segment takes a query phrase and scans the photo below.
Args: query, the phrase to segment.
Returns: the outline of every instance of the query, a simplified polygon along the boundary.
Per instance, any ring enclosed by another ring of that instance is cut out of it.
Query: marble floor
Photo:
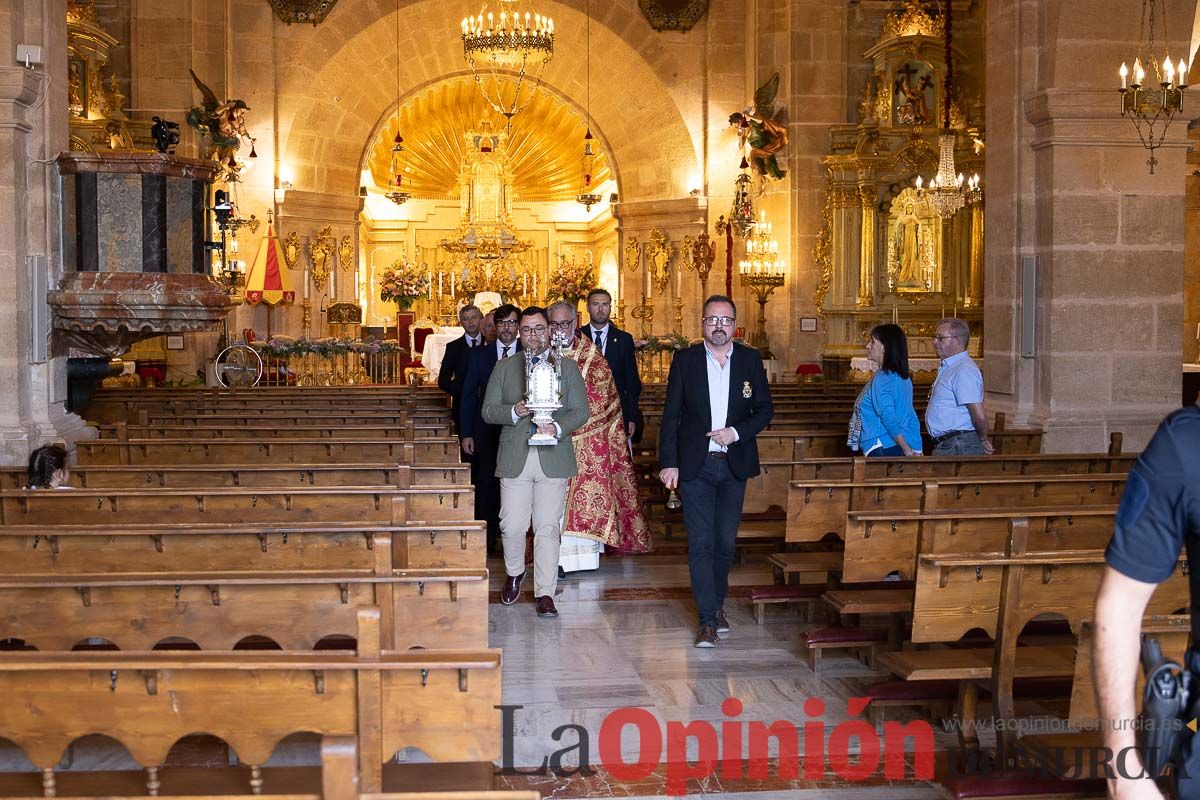
[[[906,756],[903,776],[884,777],[882,768],[854,783],[839,778],[827,762],[818,773],[805,772],[811,761],[789,755],[780,761],[776,738],[751,737],[756,723],[785,723],[798,731],[798,756],[818,742],[828,753],[836,726],[859,715],[848,714],[847,700],[868,684],[888,677],[842,652],[826,656],[818,676],[805,665],[799,636],[807,624],[784,608],[770,607],[766,625],[754,623],[748,600],[749,587],[773,581],[763,550],[751,553],[733,569],[726,611],[733,629],[716,649],[694,649],[695,617],[683,544],[658,538],[653,555],[603,558],[599,570],[573,574],[560,581],[556,601],[561,616],[551,621],[536,618],[528,579],[520,603],[506,607],[497,602],[504,571],[500,559],[491,559],[490,645],[504,650],[503,702],[506,707],[505,753],[498,780],[500,788],[536,788],[548,797],[703,795],[767,800],[771,798],[932,798],[944,796],[936,783],[913,779],[913,760]],[[70,769],[137,770],[122,747],[101,739],[78,742]],[[268,766],[319,764],[315,740],[296,737],[282,742]],[[749,739],[767,739],[769,746],[759,774],[748,772]],[[28,761],[12,746],[0,747],[0,771],[29,769]],[[859,758],[859,739],[841,737],[852,764]],[[952,736],[934,725],[938,750],[953,743]],[[699,757],[724,760],[720,766],[687,765]],[[424,761],[420,752],[408,752],[402,759]],[[560,770],[538,770],[547,759]],[[825,709],[813,709],[814,697],[821,700]],[[635,720],[638,725],[616,725],[622,719]],[[710,739],[701,753],[700,738]],[[582,755],[586,770],[578,771]]]

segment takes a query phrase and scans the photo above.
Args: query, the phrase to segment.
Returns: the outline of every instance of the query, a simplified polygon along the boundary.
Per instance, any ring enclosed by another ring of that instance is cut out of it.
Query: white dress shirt
[[[592,331],[592,339],[594,343],[597,335],[602,336],[602,340],[601,355],[606,355],[605,351],[610,342],[610,330],[611,326],[608,322],[601,328],[597,328],[589,323]]]
[[[498,339],[495,342],[497,358],[499,360],[505,358],[504,351],[506,346]],[[508,349],[508,356],[515,354],[517,342],[514,340],[511,344],[507,345]]]
[[[706,343],[704,347],[706,356],[708,389],[711,413],[710,430],[715,431],[727,427],[728,407],[733,346],[728,349],[723,367]],[[714,438],[709,438],[708,448],[709,452],[726,452],[728,447],[717,442]],[[738,438],[735,430],[734,435],[736,442]]]

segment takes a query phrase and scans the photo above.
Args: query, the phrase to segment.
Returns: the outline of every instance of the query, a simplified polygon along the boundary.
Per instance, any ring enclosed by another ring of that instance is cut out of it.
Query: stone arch
[[[356,194],[363,146],[396,101],[394,36],[396,23],[392,4],[378,0],[344,0],[326,22],[314,29],[296,26],[282,35],[279,98],[280,159],[293,166],[297,188],[326,193]],[[624,25],[620,34],[605,21],[642,21],[634,3],[622,0],[598,12],[592,24],[593,68],[591,118],[605,135],[613,163],[620,164],[623,200],[663,199],[685,195],[688,178],[699,170],[699,120],[686,120],[678,103],[658,76],[665,48],[650,47],[652,32],[647,25]],[[402,63],[400,86],[406,94],[464,70],[458,37],[461,7],[438,0],[401,0],[401,51],[414,54]],[[583,2],[541,4],[556,18],[558,54],[545,71],[543,84],[579,108],[586,93],[583,59],[566,55],[585,52]]]

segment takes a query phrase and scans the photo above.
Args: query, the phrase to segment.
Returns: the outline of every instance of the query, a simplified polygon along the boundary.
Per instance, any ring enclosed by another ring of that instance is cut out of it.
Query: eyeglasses
[[[702,322],[707,325],[715,327],[719,324],[727,327],[733,325],[737,318],[726,316],[708,316],[702,318]]]
[[[953,340],[958,338],[954,335],[933,335],[932,339],[939,342],[949,340]]]
[[[547,330],[547,326],[543,325],[541,325],[534,327],[524,326],[519,329],[522,335],[538,334],[544,334]]]
[[[518,326],[518,322],[516,319],[500,321],[495,322],[496,327],[500,328],[503,327],[514,327],[514,328]]]
[[[556,328],[574,328],[574,321],[569,319],[557,322],[551,322],[549,327]]]

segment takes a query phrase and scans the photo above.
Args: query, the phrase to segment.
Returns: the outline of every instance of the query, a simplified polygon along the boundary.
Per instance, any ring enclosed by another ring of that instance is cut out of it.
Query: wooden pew
[[[9,574],[77,575],[103,573],[156,573],[192,570],[235,572],[242,570],[298,572],[321,569],[372,570],[376,563],[376,540],[391,535],[394,569],[483,569],[486,555],[482,522],[471,520],[448,522],[420,521],[407,523],[285,522],[194,523],[159,521],[146,523],[112,521],[108,524],[0,525],[0,558]]]
[[[416,465],[377,463],[343,464],[254,464],[135,466],[107,465],[79,465],[70,467],[70,485],[81,488],[198,487],[243,486],[247,487],[328,486],[430,486],[439,485],[470,486],[469,464],[420,464]],[[17,467],[0,467],[0,489],[23,489],[27,481],[26,469]]]
[[[276,487],[108,488],[59,490],[8,490],[0,493],[0,524],[69,524],[84,520],[97,523],[107,517],[113,522],[151,522],[168,519],[182,523],[253,522],[289,523],[302,522],[389,522],[398,524],[419,520],[440,521],[473,519],[473,487],[444,485],[427,487],[357,486],[323,487]]]
[[[140,408],[135,416],[125,421],[129,424],[144,426],[157,426],[177,424],[223,425],[229,427],[299,425],[384,426],[399,426],[411,421],[417,424],[443,423],[449,419],[449,408],[417,408],[404,410],[300,408],[288,409],[270,408],[241,410],[228,412],[222,410],[204,411],[191,411],[183,409],[172,411],[150,411]]]
[[[234,427],[216,424],[208,425],[190,421],[186,424],[140,426],[123,423],[99,426],[101,438],[122,440],[133,439],[189,439],[258,438],[269,441],[284,439],[342,439],[415,440],[427,438],[449,438],[449,421],[430,423],[418,423],[408,419],[403,424],[394,426],[285,424],[277,426],[269,425],[243,425]]]
[[[859,481],[821,480],[791,482],[789,492],[787,542],[819,541],[831,533],[845,539],[849,512],[915,511],[920,509],[926,486],[919,476],[901,478],[881,478]],[[995,474],[938,479],[939,491],[935,507],[951,509],[1004,507],[1008,505],[1107,505],[1117,503],[1125,483],[1125,474],[1012,475],[998,470]]]
[[[220,439],[131,439],[123,441],[112,439],[80,440],[76,442],[77,458],[81,464],[106,465],[147,465],[272,463],[276,464],[355,463],[460,464],[460,447],[457,438],[432,438],[407,441],[383,441],[371,439],[291,439],[265,440],[254,438],[224,438]]]
[[[383,762],[402,748],[415,747],[439,761],[488,761],[500,757],[500,651],[486,649],[462,651],[430,650],[397,652],[380,647],[378,609],[359,610],[357,651],[227,652],[12,652],[0,657],[0,691],[23,702],[0,704],[0,733],[18,745],[43,775],[43,787],[52,795],[55,787],[54,771],[69,743],[86,734],[103,734],[121,742],[154,781],[172,745],[181,737],[203,730],[221,737],[251,769],[251,785],[261,787],[261,768],[281,739],[296,732],[357,737],[360,746],[359,765],[363,789],[373,792],[381,789]]]

